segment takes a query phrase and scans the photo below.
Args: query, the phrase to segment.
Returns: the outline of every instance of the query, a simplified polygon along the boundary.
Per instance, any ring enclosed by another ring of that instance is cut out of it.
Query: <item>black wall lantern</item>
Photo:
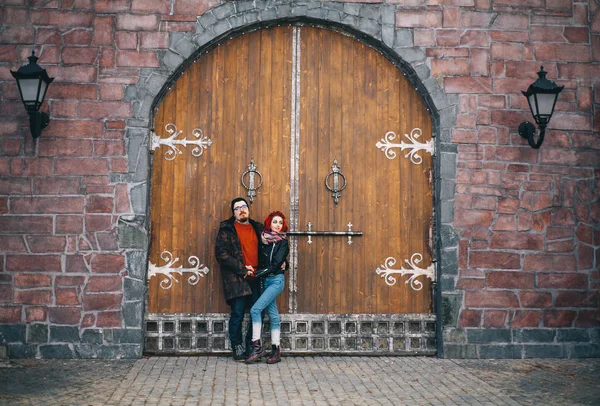
[[[524,122],[519,125],[518,132],[523,138],[527,139],[530,146],[535,149],[539,148],[543,142],[546,128],[552,116],[559,93],[563,90],[564,86],[559,87],[553,82],[545,78],[547,73],[544,70],[542,65],[541,69],[538,73],[538,78],[534,83],[530,85],[527,91],[522,93],[527,99],[530,109],[535,121],[539,127],[540,133],[537,142],[534,140],[535,128],[530,122]]]
[[[16,79],[20,94],[21,99],[30,117],[30,127],[31,133],[34,139],[39,137],[43,128],[47,127],[49,120],[48,114],[39,111],[44,100],[49,84],[55,79],[49,77],[45,69],[43,69],[36,63],[38,59],[32,50],[32,55],[28,57],[30,64],[20,67],[17,72],[11,71],[12,76]]]

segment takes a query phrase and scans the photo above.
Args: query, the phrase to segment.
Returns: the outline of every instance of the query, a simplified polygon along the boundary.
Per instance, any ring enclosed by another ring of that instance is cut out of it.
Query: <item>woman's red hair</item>
[[[270,213],[266,219],[265,218],[264,226],[267,231],[272,231],[271,227],[271,223],[274,217],[278,216],[282,218],[283,222],[283,226],[280,233],[284,233],[288,231],[288,227],[285,216],[282,212],[278,211],[275,211]]]

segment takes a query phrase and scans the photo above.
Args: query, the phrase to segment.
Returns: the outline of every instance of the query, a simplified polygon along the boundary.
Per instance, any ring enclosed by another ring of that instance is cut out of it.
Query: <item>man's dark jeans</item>
[[[260,295],[260,281],[251,281],[252,294],[228,300],[232,311],[231,312],[229,322],[229,336],[232,350],[237,345],[241,345],[244,341],[242,335],[242,323],[246,309],[249,309],[256,301]],[[246,336],[246,349],[250,348],[250,346],[252,335],[252,323],[249,321]]]

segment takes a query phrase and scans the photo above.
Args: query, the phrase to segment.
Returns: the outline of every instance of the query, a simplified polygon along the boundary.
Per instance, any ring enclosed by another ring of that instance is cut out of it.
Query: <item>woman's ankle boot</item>
[[[281,361],[280,346],[272,345],[272,350],[270,354],[267,359],[267,364],[273,364]]]
[[[246,361],[247,364],[249,364],[260,360],[264,354],[264,349],[261,343],[261,340],[255,340],[257,341],[252,341],[252,352],[251,354]]]

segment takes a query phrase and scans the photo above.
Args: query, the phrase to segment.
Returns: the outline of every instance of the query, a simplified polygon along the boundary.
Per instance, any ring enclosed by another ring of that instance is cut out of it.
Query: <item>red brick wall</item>
[[[458,272],[448,274],[442,261],[442,288],[459,298],[448,329],[579,327],[597,327],[600,250],[600,5],[596,0],[371,0],[367,3],[388,3],[396,8],[396,29],[412,29],[415,46],[424,48],[432,74],[447,94],[459,96],[458,116],[450,140],[458,147],[453,225],[458,235]],[[118,246],[116,229],[119,216],[133,213],[128,186],[119,175],[130,173],[125,128],[135,105],[124,97],[126,86],[138,83],[141,69],[159,67],[159,52],[167,48],[173,32],[196,32],[196,18],[220,2],[213,0],[63,0],[47,1],[5,0],[0,11],[0,274],[0,324],[43,323],[90,327],[122,327],[123,279],[126,275],[124,250]],[[51,121],[36,145],[32,142],[25,113],[10,71],[22,66],[33,48],[40,57],[39,63],[54,78],[43,111],[49,111]],[[543,63],[549,78],[564,87],[542,149],[533,151],[516,132],[520,122],[531,119],[525,98],[519,93],[537,78],[535,73]]]
[[[441,79],[446,92],[460,94],[460,110],[451,140],[458,145],[455,197],[454,225],[459,237],[458,275],[455,279],[457,291],[464,291],[464,299],[458,320],[458,328],[585,328],[598,326],[598,291],[600,280],[600,134],[600,7],[597,2],[495,0],[474,2],[481,5],[493,3],[495,14],[445,6],[439,13],[444,16],[444,30],[415,32],[416,42],[428,47],[433,74]],[[516,133],[519,123],[532,120],[524,97],[520,94],[535,78],[541,64],[548,73],[548,78],[565,87],[559,98],[544,144],[538,151],[533,149]]]

